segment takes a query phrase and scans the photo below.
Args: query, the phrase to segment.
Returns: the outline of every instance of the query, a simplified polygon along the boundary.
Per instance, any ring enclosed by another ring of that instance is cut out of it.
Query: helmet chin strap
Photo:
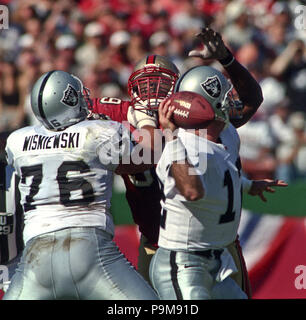
[[[150,99],[150,108],[148,106],[148,100],[140,100],[140,99],[136,101],[136,102],[133,106],[135,109],[152,109],[152,107],[157,109],[159,105],[159,103],[163,100],[161,99],[157,99],[153,98],[155,99]]]
[[[146,110],[148,103],[149,102],[141,100],[137,100],[135,104],[134,103],[134,108],[139,109],[145,108]]]

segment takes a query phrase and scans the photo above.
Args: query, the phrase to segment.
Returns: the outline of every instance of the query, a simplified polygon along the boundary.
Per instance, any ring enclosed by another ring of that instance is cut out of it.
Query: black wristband
[[[234,60],[235,59],[233,55],[229,49],[227,47],[227,53],[228,53],[226,57],[222,59],[219,60],[220,63],[225,67],[230,65]]]

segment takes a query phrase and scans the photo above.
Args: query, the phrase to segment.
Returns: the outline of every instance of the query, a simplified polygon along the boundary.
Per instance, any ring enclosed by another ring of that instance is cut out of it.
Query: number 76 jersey
[[[213,248],[222,248],[228,245],[236,239],[238,227],[240,221],[242,193],[240,171],[232,161],[231,156],[224,145],[212,142],[187,131],[180,129],[179,135],[186,149],[189,161],[195,167],[196,171],[200,178],[205,191],[204,197],[196,201],[187,201],[180,193],[175,186],[175,181],[171,174],[171,163],[169,153],[173,152],[167,143],[157,167],[156,171],[164,191],[165,198],[162,202],[162,216],[158,243],[160,247],[166,248],[172,250],[203,250]]]
[[[129,133],[118,122],[110,121],[85,120],[59,132],[50,131],[41,126],[26,127],[15,131],[8,138],[6,148],[8,163],[14,166],[20,179],[19,187],[25,220],[24,235],[24,242],[37,235],[69,227],[85,226],[100,227],[113,235],[113,221],[109,211],[112,188],[113,171],[117,166],[121,156],[120,152],[130,147]],[[105,152],[105,145],[113,146],[114,145],[121,145],[117,152]]]

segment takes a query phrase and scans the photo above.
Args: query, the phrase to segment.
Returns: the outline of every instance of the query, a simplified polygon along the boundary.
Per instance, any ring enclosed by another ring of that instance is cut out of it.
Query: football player
[[[150,272],[151,282],[161,299],[178,300],[204,300],[214,298],[213,289],[216,283],[222,284],[220,291],[231,292],[230,298],[242,299],[247,297],[245,293],[229,275],[236,271],[233,258],[226,247],[236,239],[240,219],[242,182],[240,172],[232,162],[230,153],[223,144],[218,143],[218,138],[224,127],[228,122],[228,117],[225,112],[221,112],[214,105],[215,119],[208,125],[207,130],[178,130],[171,120],[174,107],[166,103],[160,103],[159,114],[160,125],[165,129],[169,129],[166,136],[166,145],[157,166],[156,171],[164,193],[164,197],[162,201],[162,216],[159,235],[158,248],[151,261]],[[169,130],[175,134],[169,134]]]
[[[236,240],[241,213],[242,181],[241,173],[234,161],[231,152],[224,144],[219,143],[219,137],[224,128],[228,123],[228,108],[225,104],[220,108],[212,105],[215,112],[215,119],[207,126],[207,130],[178,130],[171,119],[175,107],[171,106],[171,100],[160,103],[159,112],[160,125],[168,132],[165,136],[167,142],[156,169],[164,194],[162,201],[162,215],[159,235],[158,248],[151,261],[150,272],[151,283],[162,300],[195,300],[218,299],[246,299],[247,295],[230,275],[237,272],[236,264],[227,247]]]
[[[138,109],[152,111],[156,110],[160,101],[174,93],[174,86],[179,76],[179,71],[170,60],[158,55],[149,55],[141,60],[136,66],[128,81],[128,90],[131,100],[126,102],[116,98],[105,97],[94,99],[91,109],[95,113],[105,114],[112,119],[120,122],[128,120],[135,126],[141,127],[151,130],[156,126],[156,120],[153,116],[151,121],[145,117],[141,123],[134,120],[134,110]],[[123,176],[126,188],[126,195],[135,223],[139,225],[141,235],[138,262],[138,271],[148,280],[148,270],[151,258],[157,247],[158,233],[160,217],[160,206],[161,192],[158,185],[155,169],[152,168],[146,172],[133,176]],[[219,34],[206,27],[198,36],[205,48],[190,52],[190,56],[200,57],[204,61],[210,62],[216,60],[222,64],[229,75],[241,101],[234,102],[236,107],[231,109],[240,114],[239,118],[234,114],[231,121],[238,128],[250,119],[262,102],[261,88],[252,76],[233,56],[225,46]],[[231,86],[222,74],[222,87],[218,88],[221,83],[212,81],[208,78],[217,79],[220,72],[213,68],[206,67],[203,71],[202,79],[206,84],[207,92],[210,92],[211,96],[209,101],[215,101],[216,106],[223,102],[221,97],[225,99],[231,94]],[[239,284],[251,296],[250,287],[245,265],[238,239],[230,250],[236,258],[236,262],[239,267],[240,272],[235,275]],[[237,135],[236,131],[231,128],[231,135]],[[217,90],[214,95],[213,90]],[[218,94],[221,89],[222,93]]]
[[[264,192],[274,192],[273,186],[285,187],[287,185],[284,181],[268,179],[258,180],[250,180],[243,176],[241,170],[242,169],[239,155],[240,143],[240,139],[236,129],[245,124],[256,112],[263,100],[261,88],[257,82],[252,76],[247,69],[240,64],[225,45],[220,34],[207,27],[203,29],[197,36],[201,40],[203,47],[190,51],[189,56],[194,57],[198,57],[205,61],[218,60],[230,78],[230,82],[224,77],[223,73],[209,66],[198,66],[189,70],[182,75],[176,84],[175,91],[190,91],[195,92],[203,96],[214,107],[217,117],[224,117],[231,121],[226,121],[226,125],[220,133],[218,137],[218,142],[223,144],[229,152],[231,160],[236,166],[242,178],[243,191],[255,196],[259,196],[265,202]],[[238,272],[232,274],[231,276],[243,290],[250,299],[252,295],[251,287],[238,235],[235,241],[228,245],[228,249],[234,259]],[[218,290],[218,284],[214,287],[213,295],[216,298],[230,298],[223,292]],[[240,100],[234,99],[237,94]]]
[[[128,131],[119,122],[88,120],[88,107],[85,97],[87,93],[79,79],[66,72],[54,70],[43,74],[36,82],[31,92],[31,104],[33,112],[41,124],[18,129],[8,137],[6,148],[8,164],[13,166],[20,179],[19,187],[25,222],[23,233],[25,247],[20,261],[4,299],[80,299],[119,300],[126,299],[155,300],[157,296],[152,288],[131,265],[113,242],[114,226],[110,210],[113,173],[137,173],[149,168],[153,165],[141,162],[137,165],[133,163],[133,148]],[[143,139],[144,152],[150,143]]]
[[[215,112],[215,119],[223,121],[223,127],[215,137],[215,141],[226,148],[226,158],[232,165],[236,167],[242,186],[241,190],[233,185],[228,174],[224,177],[224,181],[220,185],[228,189],[228,205],[226,213],[223,218],[220,218],[220,224],[227,226],[227,227],[234,223],[234,217],[238,211],[238,224],[239,221],[242,197],[242,191],[247,192],[252,195],[259,195],[264,202],[265,200],[263,192],[274,192],[273,186],[278,186],[283,187],[288,185],[284,181],[267,179],[251,181],[243,176],[239,154],[240,144],[239,136],[236,129],[230,122],[229,114],[236,114],[238,124],[241,110],[237,109],[236,105],[240,101],[233,100],[231,94],[232,86],[221,72],[211,67],[205,66],[197,66],[184,73],[178,80],[175,88],[175,92],[191,91],[202,95],[211,105]],[[233,272],[231,276],[247,295],[250,299],[251,293],[247,275],[247,271],[239,243],[238,234],[235,240],[225,245],[232,256],[237,267],[237,271]],[[243,296],[232,285],[224,286],[223,282],[216,282],[211,292],[211,297],[215,299],[227,299],[242,298]],[[207,207],[203,204],[202,212],[206,212]],[[240,193],[240,197],[233,197],[236,192]],[[208,161],[207,167],[213,166],[212,162]],[[207,216],[203,221],[209,220]],[[209,175],[213,172],[208,170]],[[207,183],[208,188],[212,187]],[[229,280],[225,281],[230,284]],[[203,150],[199,149],[200,153]]]
[[[135,66],[133,71],[128,80],[128,92],[131,99],[126,101],[111,97],[105,97],[93,99],[90,109],[95,114],[105,115],[114,120],[120,122],[128,121],[133,125],[128,128],[133,131],[136,127],[146,129],[154,136],[154,130],[157,126],[157,119],[155,114],[161,101],[170,96],[173,92],[175,84],[179,76],[179,71],[175,65],[167,58],[159,55],[148,55],[139,61]],[[157,247],[161,208],[160,203],[162,192],[159,187],[158,181],[154,167],[144,172],[132,175],[122,175],[126,189],[126,198],[131,210],[134,222],[139,226],[139,230],[141,234],[137,269],[149,282],[149,266],[151,258]],[[136,113],[138,119],[135,119],[135,110],[139,111],[143,113],[143,118],[139,117],[140,112]]]

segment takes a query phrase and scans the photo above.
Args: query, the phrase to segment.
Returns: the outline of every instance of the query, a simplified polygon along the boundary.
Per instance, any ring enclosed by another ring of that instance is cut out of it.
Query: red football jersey
[[[163,192],[160,190],[157,176],[155,172],[155,168],[152,168],[144,172],[133,175],[122,175],[126,189],[126,198],[131,210],[134,222],[138,225],[141,233],[148,239],[151,244],[156,245],[158,240],[161,208],[160,202]],[[117,98],[107,97],[101,97],[93,100],[92,112],[105,115],[115,121],[122,122],[127,121],[127,113],[130,106],[130,101],[124,101]],[[134,127],[130,126],[129,129],[134,131]]]

